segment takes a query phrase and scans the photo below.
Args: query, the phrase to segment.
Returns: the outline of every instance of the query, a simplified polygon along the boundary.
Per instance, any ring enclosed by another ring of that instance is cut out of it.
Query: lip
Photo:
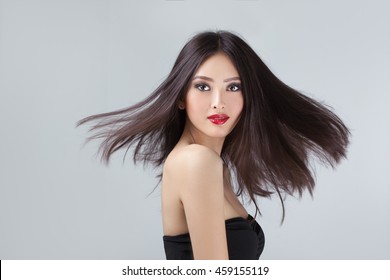
[[[221,125],[225,123],[226,123],[229,118],[229,116],[225,114],[213,114],[215,115],[211,115],[207,117],[212,123],[217,125]]]

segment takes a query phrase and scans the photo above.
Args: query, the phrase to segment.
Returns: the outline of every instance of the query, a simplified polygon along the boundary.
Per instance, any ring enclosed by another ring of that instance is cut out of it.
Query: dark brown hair
[[[79,121],[76,126],[92,121],[96,123],[89,129],[96,132],[86,140],[103,139],[99,151],[102,160],[107,163],[113,153],[122,148],[126,148],[126,155],[129,148],[134,146],[133,155],[134,162],[152,163],[156,167],[160,167],[179,140],[183,132],[186,116],[184,111],[178,109],[178,102],[184,98],[188,90],[191,80],[201,63],[217,52],[223,52],[229,57],[239,73],[244,99],[244,107],[239,121],[231,133],[226,137],[222,150],[221,155],[235,184],[237,195],[247,194],[259,210],[256,200],[257,196],[268,197],[276,191],[282,202],[284,219],[284,207],[281,193],[293,194],[298,193],[300,197],[306,188],[312,195],[314,184],[314,178],[308,162],[309,156],[314,155],[323,163],[328,163],[333,167],[345,156],[350,134],[349,130],[337,116],[326,106],[298,92],[285,84],[276,77],[246,42],[231,32],[220,31],[198,33],[183,48],[179,54],[169,75],[156,90],[144,100],[130,107],[117,111],[89,116]]]

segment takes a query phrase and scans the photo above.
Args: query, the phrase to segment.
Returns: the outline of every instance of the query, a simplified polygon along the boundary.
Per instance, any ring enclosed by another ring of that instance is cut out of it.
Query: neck
[[[222,148],[225,140],[225,137],[217,138],[210,137],[204,134],[198,130],[196,128],[192,127],[191,128],[186,125],[183,132],[182,137],[182,138],[186,139],[187,142],[191,144],[197,144],[205,146],[213,150],[219,155],[221,155]]]

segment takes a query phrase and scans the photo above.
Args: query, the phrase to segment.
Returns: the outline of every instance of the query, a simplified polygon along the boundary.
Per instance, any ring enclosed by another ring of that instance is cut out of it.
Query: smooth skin
[[[164,163],[162,184],[162,214],[164,235],[172,236],[189,232],[195,259],[228,259],[228,252],[226,236],[225,220],[236,217],[246,218],[248,215],[245,209],[237,198],[230,185],[223,180],[223,163],[220,157],[221,151],[226,137],[232,130],[239,120],[243,107],[244,101],[238,73],[230,59],[223,53],[217,53],[203,62],[195,74],[184,100],[177,105],[186,111],[187,117],[183,134],[175,147],[171,152]],[[225,114],[230,117],[228,121],[221,125],[213,124],[207,117],[214,114]]]

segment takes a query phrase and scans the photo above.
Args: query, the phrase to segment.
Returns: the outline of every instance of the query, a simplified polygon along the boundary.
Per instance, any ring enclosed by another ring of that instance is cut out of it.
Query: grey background
[[[277,198],[259,200],[263,216],[258,218],[266,234],[266,245],[262,259],[390,259],[390,178],[389,174],[390,142],[390,22],[388,1],[269,1],[194,1],[119,1],[87,0],[41,1],[0,0],[0,259],[164,259],[159,188],[147,198],[157,182],[153,170],[133,165],[130,157],[122,164],[123,152],[115,155],[108,167],[101,164],[95,155],[98,142],[82,147],[87,128],[74,129],[76,121],[88,115],[123,108],[147,96],[167,75],[180,49],[189,38],[197,32],[205,30],[227,29],[238,33],[253,47],[277,76],[293,87],[332,106],[352,130],[353,136],[348,157],[335,171],[316,165],[317,184],[313,200],[307,193],[301,200],[291,197],[286,200],[287,217],[284,224],[280,227],[281,207]],[[253,206],[249,205],[247,210],[253,214]]]

